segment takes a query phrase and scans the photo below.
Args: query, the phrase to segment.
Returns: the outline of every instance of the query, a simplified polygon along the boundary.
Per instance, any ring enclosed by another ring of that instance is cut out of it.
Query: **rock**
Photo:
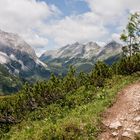
[[[113,132],[112,134],[115,138],[118,134],[117,132]]]
[[[134,130],[135,134],[139,134],[140,132],[140,130]]]
[[[112,122],[109,127],[109,128],[113,129],[117,129],[123,126],[121,124],[119,121],[114,121],[116,122]]]
[[[129,131],[126,131],[122,133],[122,137],[126,137],[130,139],[132,139],[132,135],[129,133],[127,132]]]
[[[21,37],[16,34],[10,33],[5,32],[0,30],[0,64],[3,64],[8,71],[13,74],[16,75],[20,76],[20,77],[25,79],[31,77],[31,79],[34,75],[38,75],[40,77],[44,78],[48,78],[50,75],[50,71],[46,64],[39,60],[39,59],[36,55],[34,49],[24,41]]]
[[[140,116],[138,116],[133,119],[133,120],[137,122],[139,122],[140,120]]]
[[[130,131],[131,131],[131,128],[128,128],[125,130]]]

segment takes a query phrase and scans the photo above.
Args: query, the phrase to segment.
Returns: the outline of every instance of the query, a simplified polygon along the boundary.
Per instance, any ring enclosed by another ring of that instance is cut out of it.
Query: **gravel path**
[[[140,133],[140,83],[136,83],[129,86],[128,86],[119,93],[116,101],[112,107],[108,109],[105,113],[104,118],[102,122],[104,127],[104,130],[99,137],[99,140],[135,140],[136,134],[137,135],[139,135]],[[137,140],[138,139],[140,140],[140,137],[136,139]]]

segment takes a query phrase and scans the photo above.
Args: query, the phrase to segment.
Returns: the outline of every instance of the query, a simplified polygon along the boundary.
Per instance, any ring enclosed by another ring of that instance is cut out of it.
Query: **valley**
[[[121,20],[115,23],[114,18],[110,20],[111,14],[115,11],[107,12],[108,8],[102,14],[95,8],[94,17],[92,11],[79,15],[75,20],[75,11],[70,17],[66,16],[62,21],[62,12],[54,5],[47,5],[46,1],[30,1],[22,0],[16,4],[22,3],[25,9],[28,6],[35,6],[33,9],[20,18],[16,18],[16,21],[23,19],[31,12],[33,15],[29,17],[35,22],[30,27],[29,20],[25,20],[27,29],[25,32],[21,30],[21,36],[16,33],[12,33],[0,30],[0,139],[3,140],[140,140],[140,62],[140,12],[131,13],[126,27],[119,36],[120,41],[113,40],[106,43],[93,41],[89,41],[93,37],[87,37],[89,31],[93,31],[91,35],[96,34],[97,38],[108,40],[109,34],[111,38],[118,37],[117,30],[123,28],[117,25],[124,20]],[[71,24],[80,26],[80,31],[72,26],[65,26],[70,28],[71,35],[68,35],[67,29],[58,25],[58,21],[60,25],[65,25],[63,21],[68,20],[70,24],[72,19],[77,22],[82,19],[81,24]],[[97,27],[101,30],[91,30],[90,26],[99,22],[99,16],[106,14]],[[45,50],[46,44],[54,49],[56,44],[69,44],[54,50]],[[14,7],[10,7],[5,10],[10,14],[9,10],[17,16],[21,14]],[[50,15],[47,21],[46,17],[48,10],[52,16],[56,10],[61,16],[55,15],[57,18],[54,20]],[[111,24],[104,24],[108,15]],[[42,22],[36,22],[35,18],[43,18]],[[45,52],[39,57],[36,55],[44,50]],[[60,38],[54,36],[53,30],[58,34]],[[72,34],[74,30],[81,34]],[[60,28],[63,35],[62,37],[59,33]],[[14,26],[10,29],[15,29],[17,22]],[[8,22],[15,21],[9,18]],[[44,17],[41,13],[46,13]],[[97,35],[96,31],[101,31]],[[91,17],[97,20],[91,20]],[[80,38],[82,32],[82,41]],[[128,10],[123,12],[126,14]],[[86,16],[86,20],[82,18]],[[82,25],[86,23],[88,26]],[[6,3],[11,2],[6,0]],[[104,39],[103,34],[106,35]],[[2,24],[0,19],[0,25]],[[119,43],[121,40],[122,44]],[[96,0],[94,1],[98,4]]]
[[[90,42],[86,44],[81,44],[77,42],[73,44],[69,45],[67,45],[57,50],[53,51],[48,51],[44,53],[39,59],[35,53],[34,49],[30,46],[20,37],[16,34],[4,32],[5,31],[0,30],[0,63],[12,77],[14,73],[14,77],[20,80],[21,80],[20,85],[25,83],[25,82],[34,83],[39,80],[46,80],[50,78],[52,72],[56,75],[60,75],[64,76],[68,73],[69,67],[70,65],[74,66],[77,70],[77,73],[84,72],[90,72],[93,68],[96,62],[100,60],[106,61],[109,65],[118,60],[121,55],[121,51],[122,45],[114,41],[109,42],[108,44],[102,47],[97,44],[98,43]],[[14,89],[13,85],[9,85],[13,91],[19,91],[15,89]],[[1,89],[5,87],[0,87]]]

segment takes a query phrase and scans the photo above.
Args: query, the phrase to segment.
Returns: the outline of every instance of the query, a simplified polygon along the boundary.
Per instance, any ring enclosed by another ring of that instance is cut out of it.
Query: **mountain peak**
[[[5,52],[7,47],[13,49],[11,50],[15,50],[27,53],[31,55],[32,57],[36,57],[35,51],[34,51],[32,47],[25,42],[20,36],[14,33],[10,33],[0,30],[0,50],[5,50]]]
[[[9,71],[15,74],[16,72],[16,75],[18,70],[18,74],[22,77],[28,77],[34,75],[34,73],[39,73],[39,71],[45,71],[43,72],[49,74],[48,70],[47,65],[39,60],[35,53],[34,49],[23,40],[19,35],[12,33],[5,32],[1,30],[0,31],[0,64],[2,64],[6,66]]]
[[[95,42],[89,41],[91,42],[89,42],[85,45],[92,46],[97,46],[99,45]]]
[[[81,44],[78,42],[76,42],[72,45],[76,45],[77,46]]]
[[[53,59],[56,58],[54,59],[66,58],[70,60],[72,59],[79,58],[91,59],[93,57],[91,56],[97,55],[97,54],[99,51],[101,47],[96,43],[94,42],[89,42],[86,44],[82,44],[78,42],[73,43],[75,44],[67,45],[65,46],[58,49],[59,50],[52,51],[48,51],[41,56],[40,59],[44,61],[45,59],[49,60],[53,58]]]
[[[104,46],[110,46],[121,45],[121,44],[114,40],[111,41]]]

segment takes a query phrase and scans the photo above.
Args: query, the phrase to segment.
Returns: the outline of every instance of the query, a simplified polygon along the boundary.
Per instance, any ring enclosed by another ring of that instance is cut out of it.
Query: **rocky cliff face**
[[[95,55],[96,55],[100,52],[101,48],[97,43],[91,42],[90,42],[86,44],[81,44],[77,42],[76,43],[69,45],[69,44],[57,50],[46,51],[40,58],[41,60],[46,61],[54,59],[65,58],[63,59],[68,58],[70,61],[70,59],[77,58],[90,59]]]
[[[84,70],[85,71],[90,71],[95,63],[99,60],[106,60],[106,62],[110,64],[116,60],[117,58],[118,60],[118,56],[121,52],[122,45],[114,41],[111,41],[104,46],[102,47],[98,45],[98,44],[94,42],[90,42],[86,44],[81,44],[77,42],[73,44],[69,45],[67,45],[57,50],[46,51],[40,58],[40,60],[46,63],[53,69],[57,71],[59,68],[62,69],[63,69],[67,70],[69,65],[73,65],[77,67],[80,71]]]
[[[103,48],[101,52],[98,54],[97,58],[101,60],[104,60],[109,58],[110,57],[120,54],[122,51],[122,45],[116,42],[117,41],[112,41],[108,43],[103,47]]]
[[[46,78],[49,74],[49,71],[47,67],[47,65],[40,61],[36,55],[34,50],[20,37],[16,34],[10,33],[5,32],[0,30],[0,63],[6,66],[9,71],[20,76],[25,77],[29,77],[34,75],[34,74],[46,76]]]
[[[107,60],[106,62],[110,64],[111,63],[115,60],[117,59],[116,55],[120,54],[122,46],[122,45],[114,41],[113,41],[102,47],[97,44],[97,43],[93,42],[89,42],[86,44],[82,44],[77,42],[73,44],[69,44],[56,50],[48,51],[41,56],[40,59],[36,56],[35,51],[20,37],[16,34],[10,33],[5,32],[0,30],[0,64],[2,64],[6,66],[9,71],[13,74],[15,74],[25,78],[33,77],[35,76],[48,77],[50,76],[50,72],[61,73],[64,69],[64,73],[66,73],[69,67],[69,65],[73,65],[77,67],[79,71],[83,71],[87,72],[91,70],[96,61],[101,60]]]

